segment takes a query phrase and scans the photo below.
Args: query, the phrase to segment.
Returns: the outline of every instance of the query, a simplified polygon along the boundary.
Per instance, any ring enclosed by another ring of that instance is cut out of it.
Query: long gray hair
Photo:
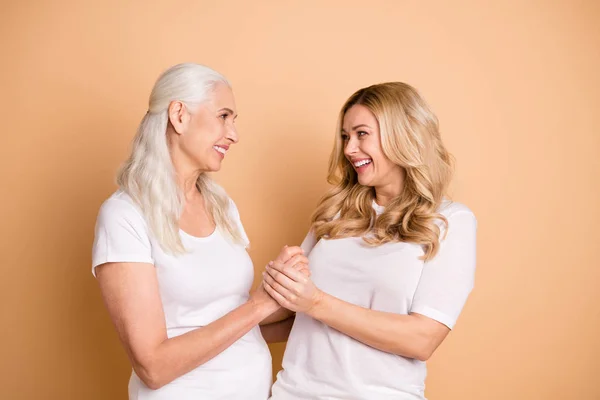
[[[186,250],[183,245],[179,233],[179,221],[183,208],[183,194],[176,182],[174,169],[169,150],[166,132],[168,123],[168,107],[172,101],[182,101],[189,110],[195,110],[210,97],[211,91],[216,83],[230,84],[222,75],[205,66],[192,63],[182,63],[174,66],[165,71],[157,80],[150,95],[148,111],[141,121],[132,145],[131,154],[121,168],[117,176],[117,183],[123,191],[127,193],[141,209],[151,231],[165,252],[175,255],[183,254]],[[236,243],[243,243],[242,235],[229,213],[230,201],[225,191],[204,173],[197,178],[196,186],[203,195],[208,211],[213,217],[217,226]]]

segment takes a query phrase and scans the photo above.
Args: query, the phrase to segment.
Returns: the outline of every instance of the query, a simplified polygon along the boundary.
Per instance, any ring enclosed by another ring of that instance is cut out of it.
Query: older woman
[[[93,251],[93,272],[97,277],[106,306],[133,367],[129,388],[129,398],[133,400],[239,399],[262,400],[268,398],[271,381],[271,357],[258,325],[262,322],[262,333],[275,341],[291,321],[275,322],[288,316],[261,286],[249,296],[254,274],[252,262],[245,249],[248,243],[235,203],[205,173],[219,170],[230,147],[239,141],[235,125],[236,107],[231,87],[224,77],[207,67],[195,64],[181,64],[171,68],[161,75],[151,93],[148,110],[139,127],[130,156],[118,175],[119,190],[103,203],[98,216]],[[285,248],[276,260],[299,270],[306,262],[299,248]]]

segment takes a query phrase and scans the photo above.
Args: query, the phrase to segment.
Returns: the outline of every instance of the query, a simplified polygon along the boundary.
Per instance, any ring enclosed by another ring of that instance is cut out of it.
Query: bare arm
[[[283,321],[292,317],[296,314],[295,313],[283,307],[280,307],[279,309],[272,314],[267,317],[260,322],[261,327],[264,326]]]
[[[422,360],[427,360],[446,337],[450,329],[444,325],[432,319],[418,314],[402,315],[371,310],[341,300],[317,289],[310,279],[294,270],[276,263],[271,267],[267,269],[268,273],[265,277],[265,290],[284,307],[298,312],[302,312],[359,341],[380,350],[410,358]]]
[[[368,309],[344,301],[324,293],[320,300],[308,315],[349,336],[376,349],[410,358],[427,361],[450,331],[448,327],[434,320],[419,314],[402,315]]]
[[[280,306],[270,298],[262,288],[253,293],[249,301],[219,319],[204,327],[196,329],[180,336],[168,339],[164,314],[160,298],[156,273],[153,265],[140,263],[108,263],[97,267],[97,276],[104,301],[121,340],[137,375],[150,389],[157,389],[208,361],[223,351],[248,332],[263,319],[277,310]]]
[[[291,317],[284,320],[266,325],[262,325],[260,328],[263,337],[267,343],[274,343],[283,342],[287,341],[295,319],[295,316],[291,316]]]

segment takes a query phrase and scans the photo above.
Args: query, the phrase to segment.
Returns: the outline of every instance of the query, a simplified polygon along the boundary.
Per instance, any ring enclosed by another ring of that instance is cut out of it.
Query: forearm
[[[425,360],[429,357],[437,345],[433,343],[427,330],[418,316],[414,315],[403,315],[372,310],[361,307],[341,300],[333,296],[323,293],[318,303],[307,313],[313,318],[361,342],[379,350],[409,358]]]
[[[280,307],[279,309],[261,321],[260,324],[261,326],[271,324],[278,322],[283,321],[293,316],[295,313],[283,307]]]
[[[269,324],[265,325],[261,325],[260,329],[264,339],[268,343],[274,343],[283,342],[287,341],[295,319],[293,315],[288,318],[284,320]]]
[[[221,353],[249,331],[268,315],[269,311],[251,302],[247,302],[219,319],[205,326],[176,337],[165,340],[156,347],[149,357],[145,357],[144,362],[137,365],[136,371],[148,386],[155,389],[160,387],[203,364]]]

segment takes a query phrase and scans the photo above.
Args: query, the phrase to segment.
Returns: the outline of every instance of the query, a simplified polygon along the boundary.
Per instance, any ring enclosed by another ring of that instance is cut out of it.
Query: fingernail
[[[274,262],[272,261],[271,261],[267,264],[270,266],[272,266]]]

